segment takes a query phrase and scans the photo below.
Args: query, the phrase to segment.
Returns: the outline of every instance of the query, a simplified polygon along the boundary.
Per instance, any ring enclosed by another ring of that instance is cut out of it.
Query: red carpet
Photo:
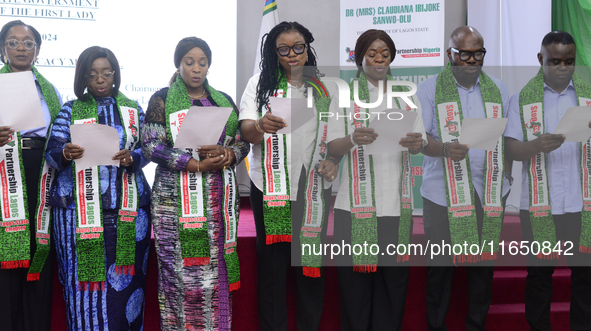
[[[238,232],[239,236],[238,248],[241,268],[241,288],[233,294],[233,331],[249,331],[258,330],[258,313],[256,299],[256,270],[257,260],[255,247],[256,235],[253,217],[248,198],[243,198]],[[495,271],[493,287],[493,300],[487,320],[487,329],[490,331],[529,330],[524,313],[524,293],[526,270],[522,267],[498,267]],[[426,330],[426,305],[425,301],[426,267],[411,267],[410,279],[403,324],[403,330],[415,331]],[[554,292],[552,308],[552,329],[556,331],[569,330],[568,321],[570,294],[570,270],[564,267],[558,267],[554,275]],[[465,330],[464,323],[467,307],[466,273],[464,267],[458,267],[455,273],[451,303],[446,322],[449,330]],[[336,271],[333,266],[326,269],[325,300],[320,330],[340,330],[339,292]],[[157,263],[152,244],[149,258],[144,331],[158,331],[160,322],[157,298]],[[65,307],[56,267],[54,281],[52,331],[66,330],[66,322]],[[506,216],[504,221],[502,239],[509,240],[520,240],[521,232],[518,216]],[[293,273],[288,280],[291,285],[287,290],[289,314],[289,331],[295,331],[295,295],[294,278]],[[422,218],[416,216],[413,232],[413,243],[425,243]],[[525,264],[524,258],[519,257],[505,257],[509,262]],[[332,237],[332,212],[327,233]],[[412,264],[425,261],[411,259]]]

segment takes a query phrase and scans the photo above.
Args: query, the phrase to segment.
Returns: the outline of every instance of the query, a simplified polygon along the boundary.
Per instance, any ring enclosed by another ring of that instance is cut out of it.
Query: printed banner
[[[339,61],[341,68],[340,73],[341,79],[349,82],[356,76],[355,59],[355,44],[358,37],[365,31],[371,29],[378,29],[386,31],[394,41],[396,48],[396,57],[390,66],[394,80],[411,81],[417,85],[441,71],[443,67],[447,40],[444,31],[445,26],[444,1],[440,0],[429,2],[414,0],[409,0],[393,5],[392,1],[378,0],[370,0],[363,2],[352,0],[340,0],[341,16]],[[414,208],[422,208],[422,197],[420,193],[420,189],[422,182],[422,171],[423,154],[411,155],[411,184],[413,188]]]
[[[340,66],[354,66],[354,46],[358,36],[368,29],[376,29],[383,30],[389,34],[395,42],[397,55],[394,63],[396,66],[411,67],[443,66],[445,53],[444,22],[444,1],[438,0],[427,3],[417,0],[407,0],[393,5],[393,1],[375,0],[369,0],[361,2],[354,0],[341,0],[340,5],[341,11]]]

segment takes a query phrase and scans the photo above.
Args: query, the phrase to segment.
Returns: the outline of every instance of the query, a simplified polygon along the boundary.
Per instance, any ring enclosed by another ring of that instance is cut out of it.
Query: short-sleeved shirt
[[[580,143],[565,142],[558,149],[546,154],[546,165],[552,214],[557,215],[568,213],[580,212],[582,208],[581,175],[581,158]],[[553,133],[567,109],[578,105],[575,88],[571,80],[566,89],[558,93],[544,83],[544,133]],[[524,141],[519,102],[520,91],[511,97],[509,109],[508,122],[504,135],[520,141]],[[529,161],[523,161],[522,166],[522,175],[520,209],[529,211],[529,179],[527,169]]]
[[[393,152],[395,153],[373,155],[373,166],[375,202],[376,212],[378,217],[392,216],[400,216],[400,183],[402,171],[402,152]],[[350,207],[348,165],[348,160],[346,159],[342,164],[341,179],[336,199],[334,208],[349,211]],[[345,125],[349,125],[351,129],[352,119],[334,115],[329,118],[328,142],[345,136]],[[408,128],[408,132],[417,132],[421,133],[423,138],[426,139],[421,113],[421,106],[416,97],[412,99],[418,108],[417,110],[418,115],[413,128]],[[371,103],[375,102],[379,96],[379,89],[368,82],[368,89]],[[338,96],[333,96],[330,108],[330,113],[335,114],[343,114],[343,110],[338,108]],[[382,104],[378,107],[370,110],[374,113],[383,112],[387,106],[387,102],[385,95]],[[351,115],[352,109],[347,109],[347,113]],[[398,142],[392,142],[392,144],[398,144]],[[349,129],[349,133],[353,132]]]
[[[433,157],[425,156],[423,163],[423,180],[421,188],[421,195],[425,198],[441,206],[447,206],[447,196],[442,161],[442,157]],[[436,140],[440,140],[439,137],[435,100],[436,86],[438,74],[419,84],[417,94],[423,108],[423,120],[426,132]],[[469,90],[456,82],[457,88],[460,99],[463,118],[486,118],[480,87],[479,79]],[[479,197],[483,196],[483,183],[485,163],[485,151],[480,149],[470,149],[468,153],[470,162],[470,168],[473,186]],[[495,77],[489,76],[495,84],[500,90],[505,117],[507,114],[510,97],[505,84],[500,80]],[[504,179],[503,188],[503,197],[510,191],[510,185],[507,179]]]
[[[296,200],[298,189],[298,184],[302,166],[307,170],[312,160],[312,155],[317,135],[317,112],[314,107],[314,116],[297,130],[289,134],[285,134],[286,143],[287,147],[286,160],[290,185],[290,196],[291,200]],[[259,120],[258,106],[256,95],[256,89],[259,79],[260,73],[250,78],[241,100],[239,121],[247,119],[254,120]],[[263,191],[262,164],[262,155],[261,144],[253,144],[251,150],[253,152],[248,155],[249,168],[249,174],[252,181],[259,190]],[[287,84],[286,98],[305,98],[305,87],[298,88],[288,83]],[[334,90],[329,84],[327,88],[331,97]],[[325,187],[329,187],[330,183],[325,181]],[[263,108],[263,114],[267,112],[267,108]]]

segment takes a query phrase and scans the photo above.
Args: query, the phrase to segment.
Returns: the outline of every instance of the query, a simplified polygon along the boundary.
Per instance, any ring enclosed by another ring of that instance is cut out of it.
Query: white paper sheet
[[[272,112],[273,115],[282,118],[288,126],[278,131],[277,133],[284,134],[292,133],[314,117],[314,108],[307,108],[307,99],[299,98],[284,98],[270,97],[269,100]]]
[[[119,136],[117,130],[113,127],[101,124],[92,123],[90,124],[74,124],[70,126],[72,144],[78,145],[85,149],[83,157],[75,160],[77,168],[85,168],[103,165],[109,165],[120,166],[120,160],[111,160],[119,150]]]
[[[469,145],[470,149],[494,150],[499,139],[505,129],[507,122],[507,118],[464,118],[462,122],[460,138],[460,143]]]
[[[208,145],[216,145],[221,135],[225,125],[232,111],[232,108],[222,107],[208,107],[192,106],[188,111],[184,118],[179,132],[174,144],[174,148],[195,148]]]
[[[554,132],[556,134],[563,134],[566,138],[566,142],[582,142],[587,141],[590,136],[591,138],[591,128],[588,127],[589,122],[591,122],[591,108],[587,107],[570,107],[566,112],[558,124]]]
[[[26,72],[9,73],[0,75],[0,126],[9,126],[17,132],[46,126],[40,101],[32,71],[24,71]]]
[[[369,127],[370,128],[374,129],[378,136],[372,144],[365,146],[367,153],[372,155],[381,154],[389,154],[406,150],[407,149],[398,144],[401,139],[406,137],[407,133],[413,132],[414,125],[418,114],[415,112],[398,109],[387,109],[382,113],[373,115]]]

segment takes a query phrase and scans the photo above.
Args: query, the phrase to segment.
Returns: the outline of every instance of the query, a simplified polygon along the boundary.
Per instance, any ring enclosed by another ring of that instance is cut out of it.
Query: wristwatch
[[[423,152],[427,144],[427,142],[424,138],[422,141],[421,148],[418,150],[416,151],[419,153]]]

